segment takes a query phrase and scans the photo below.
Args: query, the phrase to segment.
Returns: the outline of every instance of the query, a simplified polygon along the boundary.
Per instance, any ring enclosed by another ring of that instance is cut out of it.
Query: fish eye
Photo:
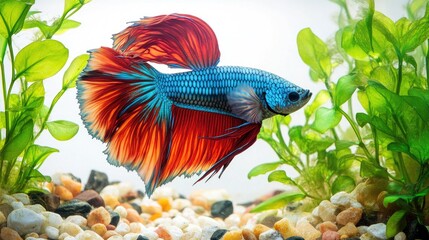
[[[290,93],[289,93],[288,97],[290,101],[294,102],[298,101],[300,97],[298,93],[296,92],[292,92]]]

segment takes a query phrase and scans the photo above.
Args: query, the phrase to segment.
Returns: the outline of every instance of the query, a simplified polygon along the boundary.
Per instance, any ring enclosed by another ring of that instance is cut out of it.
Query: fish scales
[[[231,112],[226,95],[236,87],[242,85],[247,85],[253,88],[260,99],[264,99],[264,95],[267,89],[278,82],[283,81],[280,77],[266,72],[262,70],[244,67],[232,66],[223,66],[219,67],[213,67],[200,70],[169,74],[161,74],[158,78],[158,85],[160,93],[174,103],[180,105],[185,105],[192,108],[207,108],[207,110],[219,110],[223,112]]]

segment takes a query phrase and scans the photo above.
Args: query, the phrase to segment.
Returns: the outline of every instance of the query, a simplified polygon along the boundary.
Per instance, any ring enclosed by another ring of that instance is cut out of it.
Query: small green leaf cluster
[[[306,121],[303,126],[290,126],[290,117],[276,117],[271,124],[264,123],[259,137],[267,142],[279,156],[279,161],[258,166],[249,173],[249,177],[269,173],[268,181],[277,181],[296,186],[298,190],[296,193],[276,197],[256,207],[256,211],[263,210],[297,199],[296,194],[303,198],[323,199],[338,191],[351,191],[359,178],[379,178],[390,182],[386,190],[385,205],[393,204],[400,209],[389,219],[387,226],[387,234],[389,238],[403,229],[405,218],[414,217],[423,224],[429,210],[425,200],[429,192],[429,21],[429,3],[425,0],[410,0],[407,6],[408,18],[403,17],[395,22],[380,12],[376,11],[374,1],[368,0],[367,8],[362,10],[356,18],[351,17],[347,0],[331,0],[340,7],[339,26],[333,41],[324,42],[308,28],[301,30],[297,37],[298,50],[302,59],[310,68],[310,77],[316,83],[323,83],[325,89],[321,90],[304,110]],[[279,169],[284,165],[292,166],[300,175],[294,179],[288,177],[285,171]],[[342,65],[348,69],[344,75],[333,81],[333,73]],[[358,103],[360,112],[355,114],[353,109]],[[342,132],[343,124],[349,128]],[[288,128],[287,136],[281,132]],[[359,175],[353,175],[353,168]]]
[[[62,141],[71,139],[78,131],[78,124],[64,120],[48,121],[53,109],[59,100],[68,89],[74,88],[78,76],[85,66],[89,55],[82,55],[75,58],[65,72],[63,78],[62,86],[50,104],[45,106],[45,95],[44,80],[54,76],[64,67],[69,57],[69,51],[60,41],[51,39],[55,34],[79,26],[79,22],[68,19],[89,1],[87,0],[65,0],[65,6],[62,15],[51,24],[36,18],[40,15],[40,11],[30,11],[35,0],[5,0],[0,2],[0,59],[3,108],[0,113],[0,192],[12,193],[39,190],[40,184],[50,179],[37,171],[47,157],[58,150],[50,147],[37,145],[36,140],[46,128],[55,139]],[[36,29],[39,38],[23,47],[15,54],[17,45],[15,41],[16,35],[26,29]]]

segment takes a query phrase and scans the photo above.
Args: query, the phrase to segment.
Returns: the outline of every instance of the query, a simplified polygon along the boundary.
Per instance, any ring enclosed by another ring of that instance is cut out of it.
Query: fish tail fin
[[[90,52],[90,58],[87,65],[78,82],[78,98],[80,105],[82,118],[87,128],[92,136],[103,141],[109,141],[114,133],[115,127],[118,123],[118,118],[139,101],[144,99],[149,92],[154,91],[154,80],[158,72],[147,63],[135,63],[137,59],[131,59],[123,56],[111,48],[103,47]]]
[[[77,83],[78,95],[81,111],[81,115],[85,125],[91,135],[108,144],[105,152],[108,156],[108,161],[115,166],[124,166],[129,170],[137,171],[145,183],[148,194],[157,186],[153,185],[158,182],[157,173],[161,173],[161,162],[168,157],[168,130],[171,120],[170,105],[161,99],[156,86],[157,77],[160,73],[150,65],[138,58],[129,58],[110,48],[103,47],[92,51],[87,67],[81,75]]]

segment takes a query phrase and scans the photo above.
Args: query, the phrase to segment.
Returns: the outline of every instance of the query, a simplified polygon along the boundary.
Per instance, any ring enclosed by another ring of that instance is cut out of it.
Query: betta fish
[[[187,177],[205,172],[199,181],[218,172],[222,173],[236,155],[250,147],[256,140],[263,120],[279,114],[285,116],[299,109],[309,101],[312,93],[274,74],[259,69],[235,66],[217,66],[220,56],[217,40],[215,34],[208,24],[194,16],[182,14],[172,14],[145,18],[135,22],[120,33],[113,35],[113,48],[103,47],[90,51],[89,62],[77,81],[78,98],[83,122],[91,135],[107,144],[106,152],[109,161],[112,165],[125,167],[138,172],[145,184],[146,193],[150,196],[157,187],[183,175]],[[164,64],[170,67],[187,69],[179,72],[167,74],[159,72],[150,63]]]

